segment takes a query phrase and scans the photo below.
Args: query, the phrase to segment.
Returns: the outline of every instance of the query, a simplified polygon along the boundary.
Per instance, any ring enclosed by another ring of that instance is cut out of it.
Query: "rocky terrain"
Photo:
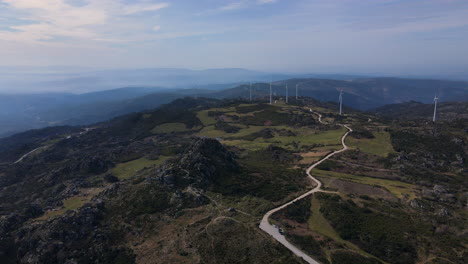
[[[180,99],[155,110],[122,116],[110,121],[83,127],[62,127],[28,132],[4,139],[0,152],[0,263],[304,263],[259,229],[258,224],[264,213],[312,188],[303,170],[313,162],[341,147],[340,138],[345,131],[338,123],[350,124],[354,129],[346,143],[352,148],[324,162],[312,172],[332,194],[318,194],[274,215],[274,221],[283,228],[289,240],[322,263],[466,263],[467,186],[466,173],[467,146],[466,119],[447,120],[435,125],[420,119],[401,120],[381,117],[348,109],[345,116],[336,115],[334,105],[303,98],[286,105],[279,96],[277,105],[250,103],[240,100]],[[324,124],[319,124],[315,112],[322,113]]]

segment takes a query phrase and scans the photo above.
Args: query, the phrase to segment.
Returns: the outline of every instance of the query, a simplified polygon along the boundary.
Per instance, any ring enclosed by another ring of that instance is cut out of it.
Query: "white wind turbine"
[[[288,103],[288,84],[286,84],[286,103]]]
[[[249,97],[251,103],[252,101],[252,82],[250,82],[249,93]]]
[[[434,122],[436,122],[437,112],[437,106],[439,99],[438,94],[438,90],[435,90],[434,105],[433,121]]]
[[[272,81],[270,81],[270,104],[272,104]]]
[[[298,88],[299,84],[296,84],[296,101],[298,98]]]

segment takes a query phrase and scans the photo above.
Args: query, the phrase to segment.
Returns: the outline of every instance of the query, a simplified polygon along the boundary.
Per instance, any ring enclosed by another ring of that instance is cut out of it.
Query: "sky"
[[[199,69],[216,68],[246,68],[254,70],[284,72],[333,73],[446,74],[468,73],[468,0],[154,0],[0,0],[0,66],[71,66],[105,68],[133,68],[166,67]]]

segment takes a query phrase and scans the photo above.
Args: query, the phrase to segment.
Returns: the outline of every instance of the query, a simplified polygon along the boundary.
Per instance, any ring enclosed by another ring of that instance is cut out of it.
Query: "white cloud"
[[[161,26],[157,25],[153,27],[153,31],[159,31],[161,28]]]
[[[0,0],[0,3],[6,4],[7,12],[15,14],[15,11],[21,19],[19,19],[30,24],[16,25],[6,25],[10,30],[0,30],[0,38],[4,40],[25,42],[38,42],[46,40],[50,41],[59,38],[73,38],[98,41],[102,40],[113,39],[113,36],[106,36],[106,33],[119,31],[119,27],[125,27],[124,22],[119,18],[143,12],[153,12],[168,7],[168,3],[143,2],[139,4],[128,5],[116,0],[84,0],[82,4],[78,6],[71,5],[68,0]],[[9,22],[2,22],[3,25]],[[141,26],[142,31],[145,26]],[[115,22],[119,20],[119,24]]]
[[[167,3],[157,3],[159,4],[154,4],[146,5],[142,4],[140,5],[136,5],[126,6],[124,12],[126,14],[134,14],[142,12],[152,11],[156,11],[165,8],[166,8],[170,5]]]
[[[246,6],[245,2],[241,1],[239,2],[234,2],[226,5],[219,8],[219,10],[224,11],[228,11],[240,9],[245,7]]]
[[[257,2],[260,4],[266,4],[273,3],[277,2],[277,0],[258,0]]]
[[[279,0],[257,0],[251,1],[245,0],[241,0],[239,1],[233,2],[223,6],[222,5],[219,9],[218,7],[218,11],[229,11],[241,9],[250,7],[256,4],[260,5],[274,3],[278,1]]]

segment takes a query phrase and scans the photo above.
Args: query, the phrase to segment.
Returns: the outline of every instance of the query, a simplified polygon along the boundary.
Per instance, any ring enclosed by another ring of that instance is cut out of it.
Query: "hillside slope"
[[[425,104],[417,102],[412,101],[407,103],[395,104],[388,105],[371,110],[373,112],[377,115],[384,117],[390,118],[405,119],[421,119],[432,120],[434,112],[434,104]],[[437,110],[437,119],[444,120],[468,119],[468,102],[444,102],[438,103]]]
[[[330,105],[318,101],[302,99],[294,104],[286,104],[281,100],[272,105],[257,102],[250,104],[245,101],[184,98],[155,110],[130,114],[90,127],[86,130],[63,128],[35,131],[3,140],[10,146],[0,150],[0,262],[8,263],[210,263],[301,263],[301,261],[258,228],[259,221],[266,212],[311,189],[304,170],[311,164],[334,150],[341,149],[341,138],[346,130],[337,124],[348,124],[354,129],[345,143],[352,149],[334,156],[312,171],[312,175],[322,181],[326,189],[337,193],[311,196],[273,215],[274,223],[282,227],[288,240],[315,259],[324,263],[464,263],[466,259],[466,222],[464,194],[468,188],[466,179],[467,139],[459,123],[447,121],[443,126],[429,124],[425,121],[401,122],[397,119],[383,120],[369,113],[350,112],[340,117]],[[41,149],[25,157],[19,163],[11,163],[38,145]],[[323,124],[318,122],[316,112],[321,114]]]
[[[334,102],[338,101],[339,90],[344,90],[344,104],[357,109],[366,110],[389,104],[401,103],[413,100],[428,103],[433,101],[435,88],[439,90],[439,96],[442,101],[464,101],[468,100],[468,82],[463,82],[436,80],[401,79],[397,78],[368,78],[366,79],[336,80],[318,79],[293,79],[282,81],[277,81],[273,83],[273,92],[277,95],[285,96],[286,90],[285,88],[288,84],[290,96],[295,96],[296,92],[296,84],[298,87],[299,96],[309,97],[323,101],[330,101]],[[239,87],[219,92],[213,96],[220,98],[228,98],[237,97],[248,98],[249,94],[249,87],[245,85]],[[253,93],[254,97],[266,97],[269,93],[269,85],[264,83],[253,84]]]

